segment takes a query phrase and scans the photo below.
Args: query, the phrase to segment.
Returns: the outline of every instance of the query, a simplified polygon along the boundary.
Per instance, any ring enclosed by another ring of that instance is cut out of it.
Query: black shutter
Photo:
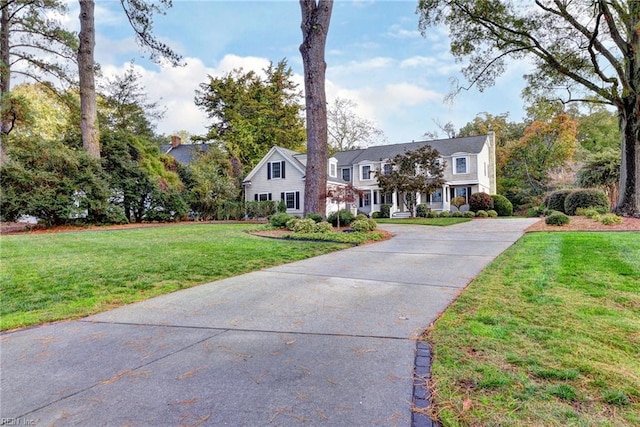
[[[373,194],[374,192],[373,203],[374,205],[378,204],[378,191],[374,191]]]
[[[268,163],[267,166],[267,179],[270,180],[271,178],[271,163]]]
[[[283,192],[281,192],[281,200],[284,201],[285,201],[285,193]]]
[[[295,209],[298,210],[300,209],[300,193],[301,192],[297,191],[295,193]]]
[[[281,178],[284,179],[285,177],[285,161],[282,161],[281,164]]]
[[[254,196],[254,200],[257,201],[258,201],[258,194],[255,194]]]
[[[271,202],[272,198],[272,193],[268,193],[268,200],[270,200]]]

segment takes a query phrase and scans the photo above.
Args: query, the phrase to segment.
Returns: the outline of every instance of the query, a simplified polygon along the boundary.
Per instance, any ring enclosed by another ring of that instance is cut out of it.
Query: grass
[[[266,239],[250,235],[246,231],[260,226],[241,224],[197,224],[121,230],[1,236],[0,241],[0,300],[0,331],[64,319],[76,318],[180,289],[252,271],[319,255],[352,246],[346,243],[293,241]]]
[[[419,225],[442,226],[448,226],[456,224],[470,221],[472,219],[466,218],[458,218],[450,217],[448,218],[376,218],[375,221],[381,224],[410,224]]]
[[[640,233],[575,233],[535,233],[526,235],[488,267],[447,310],[428,333],[427,338],[433,346],[434,358],[432,368],[433,403],[431,410],[444,426],[472,425],[549,426],[633,426],[640,425]]]

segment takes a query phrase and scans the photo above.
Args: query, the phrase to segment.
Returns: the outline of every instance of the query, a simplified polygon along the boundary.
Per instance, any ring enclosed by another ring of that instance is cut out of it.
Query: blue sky
[[[451,90],[451,78],[461,79],[460,67],[450,54],[446,28],[433,28],[424,38],[418,30],[418,16],[415,12],[417,1],[388,1],[340,0],[334,4],[326,51],[327,73],[327,95],[329,103],[337,97],[353,99],[358,105],[357,114],[375,122],[384,132],[390,144],[422,139],[425,131],[437,130],[436,121],[442,124],[451,121],[458,129],[482,112],[494,114],[509,113],[510,120],[519,121],[523,117],[521,95],[525,70],[521,64],[513,64],[491,89],[481,93],[474,89],[460,94],[450,103],[444,99]],[[207,118],[193,103],[194,93],[199,84],[207,81],[207,75],[221,76],[235,68],[262,70],[271,61],[276,62],[286,57],[295,75],[295,80],[303,89],[302,62],[298,48],[302,38],[300,27],[300,7],[298,1],[198,1],[176,0],[165,16],[155,17],[154,34],[184,56],[187,66],[179,68],[160,67],[145,60],[142,51],[137,47],[119,2],[96,0],[96,58],[107,76],[122,72],[134,58],[150,97],[167,107],[166,118],[156,125],[158,132],[168,134],[183,129],[195,134],[204,133]],[[77,26],[77,4],[71,1],[68,22],[71,27]]]

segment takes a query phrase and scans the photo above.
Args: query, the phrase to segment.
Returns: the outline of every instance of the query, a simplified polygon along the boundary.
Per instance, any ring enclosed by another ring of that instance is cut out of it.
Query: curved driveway
[[[416,355],[416,339],[487,264],[517,240],[536,219],[490,220],[486,219],[445,227],[383,225],[396,236],[384,242],[358,247],[203,285],[109,311],[79,321],[65,322],[0,335],[1,386],[0,417],[24,424],[37,420],[38,425],[118,425],[141,426],[175,425],[284,426],[303,424],[337,426],[412,425],[413,368]]]

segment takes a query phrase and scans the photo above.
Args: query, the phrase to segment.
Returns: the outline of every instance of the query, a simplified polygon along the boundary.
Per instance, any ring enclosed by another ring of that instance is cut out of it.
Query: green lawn
[[[195,224],[122,230],[0,236],[0,331],[57,320],[81,317],[117,306],[200,284],[264,268],[311,257],[352,246],[344,243],[275,240],[252,236],[245,231],[260,226],[243,224]]]
[[[472,220],[468,218],[457,218],[451,217],[449,218],[376,218],[375,221],[381,224],[415,224],[419,225],[442,226],[447,226],[470,221]]]
[[[526,235],[488,267],[446,311],[426,336],[433,347],[433,398],[432,415],[436,415],[444,426],[520,426],[640,426],[640,233],[573,233],[534,233]]]

